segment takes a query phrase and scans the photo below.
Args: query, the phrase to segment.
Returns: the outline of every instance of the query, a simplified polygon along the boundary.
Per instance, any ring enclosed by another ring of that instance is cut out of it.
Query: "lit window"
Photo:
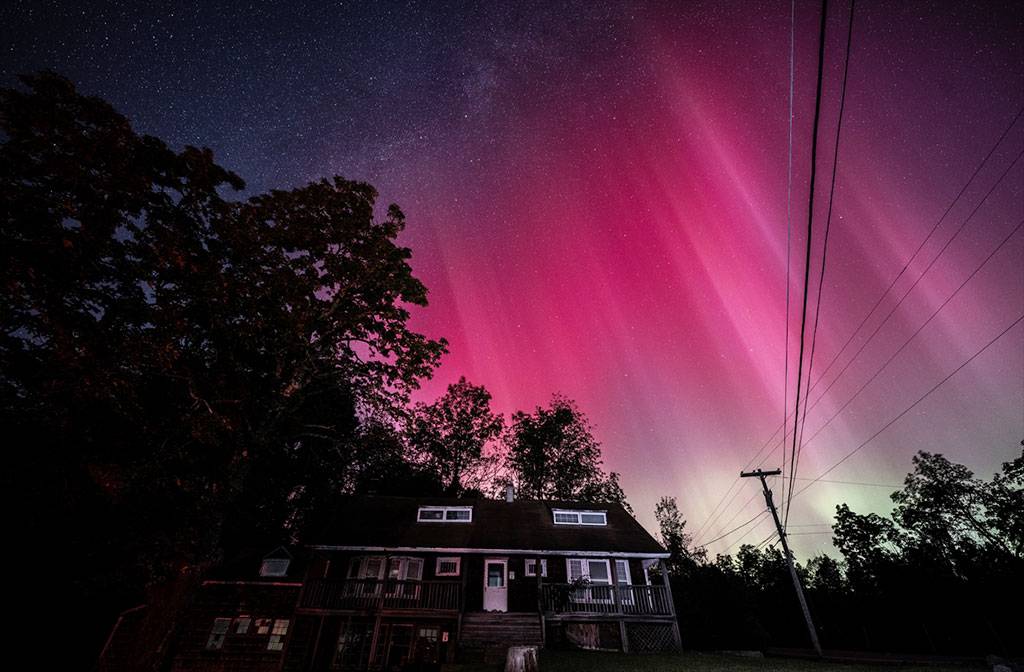
[[[249,616],[241,616],[236,619],[235,624],[236,624],[235,631],[236,634],[247,634],[252,620]]]
[[[436,576],[460,576],[460,568],[461,558],[457,557],[438,557],[436,563]]]
[[[232,620],[231,618],[215,618],[211,632],[206,645],[206,648],[211,650],[223,648],[224,641]]]
[[[256,620],[256,630],[257,634],[262,635],[269,634],[271,627],[272,623],[272,619],[261,618]]]
[[[578,511],[559,509],[554,509],[553,514],[554,524],[560,524],[594,526],[607,526],[607,521],[606,511]]]
[[[285,577],[291,560],[286,559],[264,559],[260,571],[260,575],[266,577]]]
[[[525,562],[525,576],[532,577],[536,576],[536,559],[527,559]],[[548,577],[547,560],[542,558],[541,563],[541,575],[544,577]]]
[[[278,619],[274,621],[270,637],[268,641],[267,650],[276,651],[281,651],[284,647],[284,638],[287,633],[290,621],[287,619]]]
[[[423,522],[472,522],[472,507],[454,506],[423,506],[418,509],[417,520]]]

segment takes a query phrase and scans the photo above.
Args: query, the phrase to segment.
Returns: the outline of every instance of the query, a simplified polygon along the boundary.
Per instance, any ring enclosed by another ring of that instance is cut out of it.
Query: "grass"
[[[685,653],[679,654],[627,655],[617,653],[543,650],[540,655],[541,672],[791,672],[862,672],[884,670],[892,672],[964,672],[973,668],[951,665],[878,665],[826,662],[801,659],[768,657],[760,658],[715,654]]]
[[[758,658],[718,654],[704,654],[700,653],[625,655],[620,653],[605,652],[542,650],[540,654],[540,672],[864,672],[886,670],[890,672],[969,672],[977,668],[952,665],[908,665],[823,662],[812,660],[770,657]],[[503,669],[503,665],[493,666],[475,666],[457,665],[444,668],[453,672],[495,672]]]

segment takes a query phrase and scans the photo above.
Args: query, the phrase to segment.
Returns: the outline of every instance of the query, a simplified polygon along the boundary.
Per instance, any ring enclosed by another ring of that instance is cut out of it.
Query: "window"
[[[559,509],[553,509],[554,524],[588,525],[589,526],[607,526],[607,521],[606,512],[602,511],[579,511]]]
[[[567,575],[570,582],[583,581],[587,582],[588,587],[573,591],[572,600],[582,602],[610,602],[613,598],[611,588],[611,574],[609,561],[602,559],[580,559],[572,558],[567,560]]]
[[[283,559],[264,559],[260,571],[260,576],[269,577],[285,577],[291,560],[285,558]]]
[[[268,641],[267,650],[272,651],[282,651],[284,647],[284,637],[286,636],[290,622],[289,619],[278,619],[274,621],[270,637]]]
[[[215,618],[206,646],[207,649],[212,650],[222,649],[224,641],[232,620],[231,618]]]
[[[525,576],[532,577],[536,576],[536,559],[526,559],[524,572]],[[544,578],[548,576],[547,563],[547,559],[541,559],[541,574]]]
[[[460,506],[423,506],[418,509],[417,520],[421,522],[472,522],[472,507]]]
[[[435,576],[460,576],[460,571],[461,557],[439,557],[436,561]]]
[[[252,620],[249,616],[239,616],[236,620],[235,634],[247,634]]]
[[[272,619],[261,618],[256,620],[256,634],[263,635],[269,634],[271,627],[272,623]]]

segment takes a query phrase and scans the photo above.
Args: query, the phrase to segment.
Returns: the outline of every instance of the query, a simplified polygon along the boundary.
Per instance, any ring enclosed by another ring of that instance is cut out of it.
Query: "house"
[[[349,499],[340,506],[333,522],[308,547],[313,554],[298,604],[284,669],[400,669],[404,664],[425,665],[477,657],[503,657],[506,647],[519,644],[572,644],[593,648],[636,650],[678,648],[680,639],[669,585],[661,578],[652,583],[650,573],[668,554],[622,506],[516,500],[510,495],[504,500],[474,500],[386,497]]]
[[[503,500],[390,497],[349,497],[341,501],[330,524],[293,558],[285,548],[205,582],[178,634],[172,669],[178,672],[189,670],[438,670],[443,663],[503,660],[509,645],[567,646],[628,651],[679,649],[680,639],[671,592],[662,563],[668,554],[621,505],[517,500],[510,494]],[[662,566],[655,579],[651,570]]]

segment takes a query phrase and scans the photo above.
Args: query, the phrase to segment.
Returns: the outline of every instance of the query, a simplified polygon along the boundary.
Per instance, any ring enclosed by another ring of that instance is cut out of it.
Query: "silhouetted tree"
[[[686,522],[679,511],[676,498],[664,496],[655,504],[655,518],[659,527],[660,540],[670,555],[666,563],[669,575],[682,575],[693,570],[696,565],[706,559],[706,550],[702,548],[692,549],[692,538],[685,530]]]
[[[458,382],[449,385],[445,394],[430,404],[418,403],[412,410],[407,432],[410,447],[425,464],[442,482],[447,493],[456,496],[461,495],[466,485],[477,488],[481,486],[479,474],[487,459],[483,449],[500,435],[504,424],[503,417],[490,409],[491,394],[482,386],[475,386],[462,377]],[[466,479],[471,473],[479,477],[467,484]]]
[[[15,538],[59,541],[59,552],[35,548],[33,556],[71,558],[53,575],[70,577],[76,587],[62,595],[61,604],[109,602],[122,607],[144,584],[217,559],[228,540],[276,538],[302,525],[303,514],[351,484],[353,466],[368,459],[358,431],[361,416],[395,416],[422,377],[429,375],[446,345],[408,329],[409,305],[426,305],[426,290],[409,268],[410,251],[394,243],[405,224],[401,210],[391,205],[383,219],[374,219],[376,192],[368,185],[336,178],[233,202],[224,195],[245,185],[237,175],[217,165],[209,149],[172,150],[155,137],[136,135],[128,121],[102,100],[80,95],[66,79],[46,73],[20,78],[24,88],[0,90],[0,394],[8,455],[6,491],[25,511]]]
[[[606,475],[602,469],[600,445],[594,437],[590,423],[574,402],[563,396],[555,394],[549,408],[537,407],[532,415],[519,411],[513,415],[511,424],[504,436],[506,451],[506,466],[511,478],[523,496],[536,499],[573,500],[620,503],[631,512],[615,472]]]

